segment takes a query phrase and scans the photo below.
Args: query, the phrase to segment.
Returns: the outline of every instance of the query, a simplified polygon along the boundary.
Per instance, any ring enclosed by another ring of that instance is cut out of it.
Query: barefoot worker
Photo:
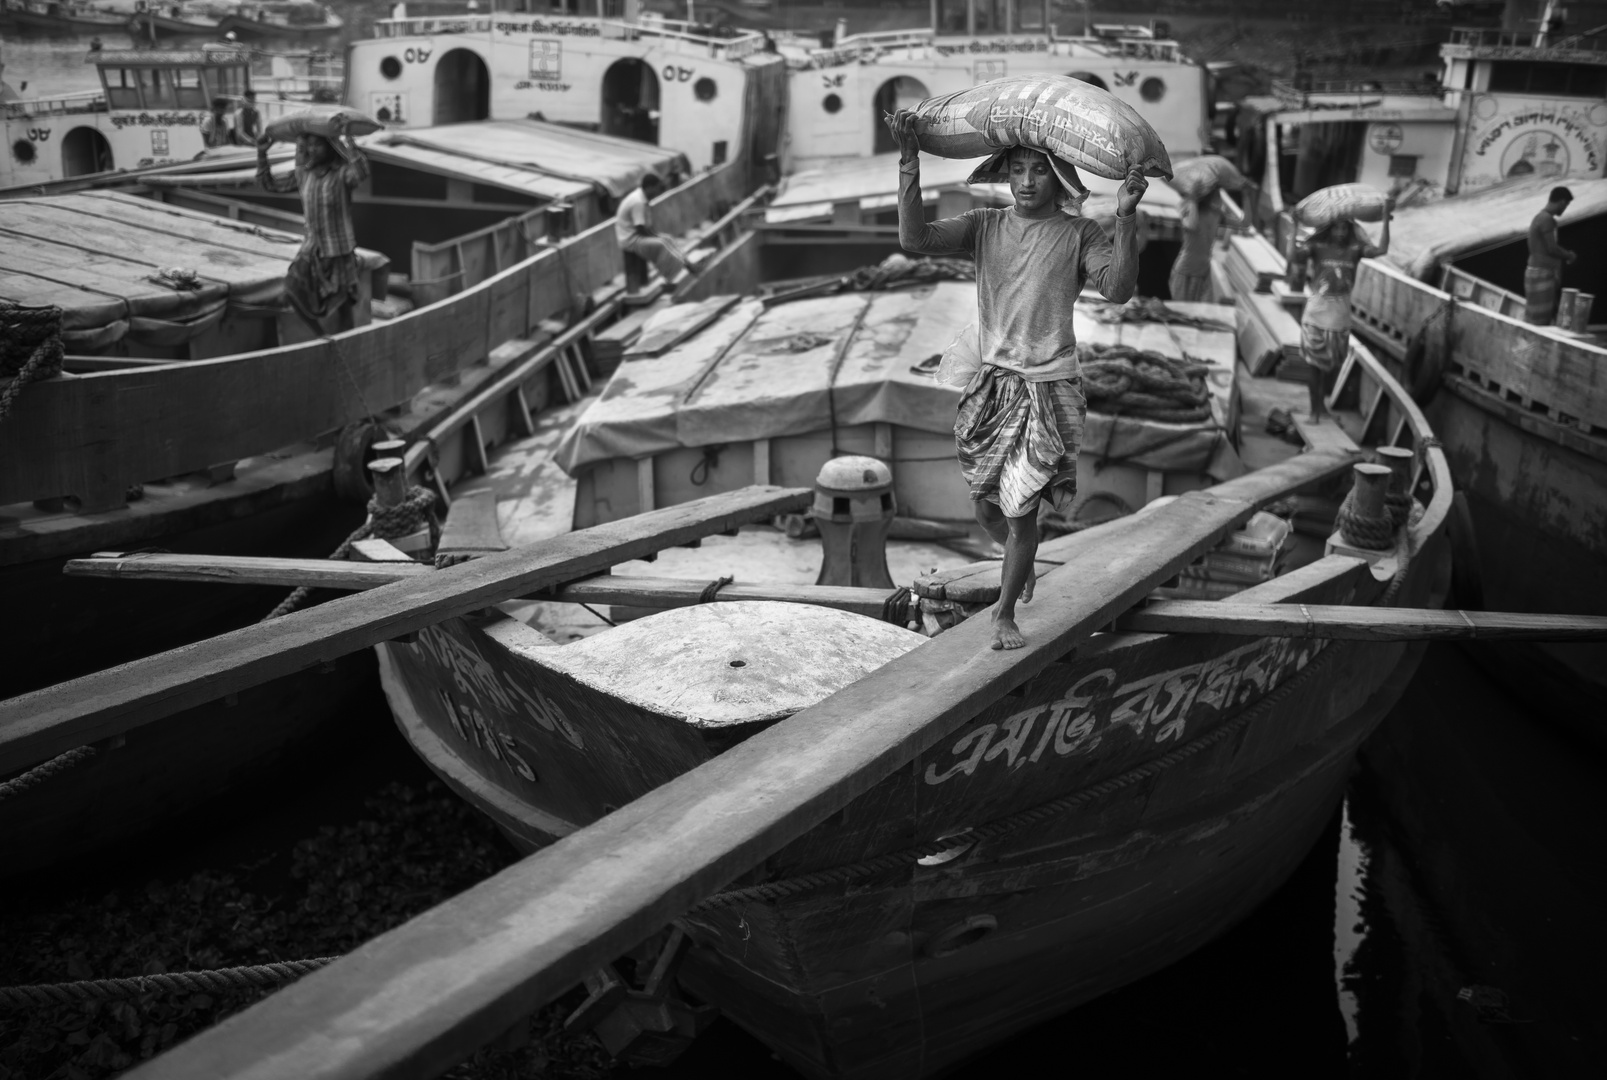
[[[339,311],[340,329],[351,329],[360,292],[350,194],[369,175],[367,160],[343,129],[336,142],[315,133],[298,134],[294,174],[278,177],[272,174],[267,153],[272,138],[265,134],[258,141],[257,180],[265,191],[284,193],[299,190],[305,219],[305,239],[287,271],[284,288],[290,304],[315,332],[322,335],[321,321],[333,311]]]
[[[1095,221],[1062,213],[1062,206],[1077,202],[1069,164],[1023,146],[1008,153],[1008,178],[1015,204],[1011,209],[978,209],[927,224],[924,220],[913,113],[901,111],[887,119],[901,150],[899,197],[900,244],[907,251],[926,254],[972,253],[977,267],[979,369],[965,389],[954,426],[959,460],[983,529],[1004,548],[1000,600],[994,611],[994,648],[1014,649],[1026,644],[1015,620],[1015,602],[1031,600],[1040,503],[1046,494],[1057,510],[1068,512],[1076,492],[1077,454],[1086,410],[1073,328],[1073,305],[1085,283],[1092,283],[1110,302],[1125,303],[1134,293],[1138,268],[1136,210],[1148,183],[1137,168],[1128,175],[1118,195],[1113,243]]]
[[[1529,255],[1524,277],[1527,323],[1538,325],[1551,325],[1557,320],[1563,266],[1575,262],[1576,253],[1559,245],[1557,218],[1564,213],[1573,198],[1570,189],[1560,186],[1552,189],[1547,203],[1532,220],[1528,234]]]
[[[1288,286],[1297,292],[1310,282],[1310,291],[1301,320],[1302,354],[1308,370],[1311,419],[1315,421],[1328,416],[1324,398],[1329,384],[1349,351],[1350,297],[1360,259],[1386,255],[1389,247],[1390,210],[1386,208],[1378,244],[1370,243],[1352,219],[1341,218],[1321,227],[1296,247],[1290,262]]]

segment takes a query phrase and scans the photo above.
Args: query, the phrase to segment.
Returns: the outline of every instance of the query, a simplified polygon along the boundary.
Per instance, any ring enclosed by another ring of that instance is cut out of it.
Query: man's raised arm
[[[972,251],[973,225],[968,216],[962,215],[929,223],[925,221],[924,207],[919,180],[919,150],[914,128],[914,114],[906,110],[887,116],[886,120],[900,146],[898,204],[900,245],[905,251],[933,255],[964,253]]]
[[[1126,303],[1135,293],[1139,262],[1137,243],[1137,205],[1147,187],[1147,181],[1140,170],[1130,172],[1118,194],[1114,233],[1112,239],[1090,245],[1083,253],[1083,272],[1085,281],[1095,286],[1104,298],[1113,303]]]

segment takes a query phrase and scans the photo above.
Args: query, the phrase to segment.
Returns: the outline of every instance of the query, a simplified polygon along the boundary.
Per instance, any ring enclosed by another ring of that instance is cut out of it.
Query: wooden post
[[[1377,451],[1383,465],[1389,468],[1391,477],[1388,490],[1399,493],[1410,492],[1412,471],[1417,456],[1413,450],[1402,447],[1387,446],[1380,447]]]
[[[1356,509],[1359,514],[1368,517],[1385,516],[1385,496],[1392,471],[1388,466],[1368,464],[1358,464],[1353,467],[1356,487]]]
[[[380,505],[388,507],[400,505],[407,497],[407,486],[404,460],[399,457],[383,457],[370,462],[368,467],[373,479],[373,486]]]

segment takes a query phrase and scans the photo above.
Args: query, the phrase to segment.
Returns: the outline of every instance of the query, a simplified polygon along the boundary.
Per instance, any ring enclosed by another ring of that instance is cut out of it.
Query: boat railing
[[[1385,260],[1373,259],[1361,263],[1350,299],[1357,327],[1386,352],[1404,360],[1416,336],[1422,334],[1421,362],[1439,369],[1452,384],[1531,426],[1544,423],[1547,431],[1565,441],[1582,435],[1596,441],[1607,437],[1607,382],[1600,375],[1607,367],[1607,349],[1556,328],[1531,325],[1517,317],[1479,305],[1415,279]]]
[[[72,114],[104,111],[107,106],[104,91],[82,91],[77,92],[11,101],[0,105],[0,115],[8,119],[21,119],[35,116]]]
[[[612,219],[606,221],[442,300],[394,318],[317,340],[232,356],[57,378],[31,384],[17,409],[0,429],[0,505],[70,495],[87,510],[121,506],[128,486],[160,477],[182,475],[317,437],[388,405],[405,402],[425,386],[483,360],[505,341],[528,338],[541,321],[569,312],[575,293],[589,294],[608,285],[622,270]],[[694,178],[663,197],[664,229],[698,212],[717,213],[732,183],[740,185],[748,164],[740,160]]]
[[[419,37],[453,34],[491,34],[494,17],[487,15],[452,15],[448,16],[424,16],[375,20],[374,33],[377,38]],[[508,19],[514,18],[516,13],[507,13],[496,17]]]
[[[1439,99],[1443,93],[1439,86],[1426,84],[1421,81],[1357,79],[1316,80],[1304,85],[1297,85],[1286,80],[1275,78],[1271,80],[1271,93],[1287,107],[1304,108],[1311,106],[1314,99],[1324,97],[1350,99],[1320,104],[1353,105],[1375,98],[1381,94]]]
[[[682,43],[708,49],[712,58],[734,60],[763,51],[764,34],[753,31],[737,31],[725,36],[715,36],[709,27],[680,20],[664,19],[630,22],[620,20],[562,17],[551,20],[521,12],[500,12],[494,15],[431,16],[376,20],[374,31],[376,37],[391,38],[458,34],[491,34],[494,29],[503,33],[536,32],[553,25],[569,28],[580,35],[631,41],[649,38]]]
[[[1601,34],[1553,36],[1536,31],[1461,27],[1452,29],[1445,47],[1454,55],[1469,53],[1494,54],[1493,58],[1500,58],[1503,52],[1520,50],[1527,54],[1581,52],[1599,53],[1607,51],[1607,42]],[[1542,59],[1541,55],[1532,55],[1533,59]]]
[[[290,75],[282,76],[252,77],[252,87],[260,95],[270,94],[282,98],[308,98],[317,95],[329,97],[331,101],[338,101],[345,84],[344,76],[336,75]]]
[[[600,20],[603,37],[631,41],[653,38],[679,42],[710,49],[711,58],[735,60],[763,51],[765,40],[763,34],[755,31],[737,31],[727,36],[712,36],[709,27],[680,20],[657,18],[649,21]]]

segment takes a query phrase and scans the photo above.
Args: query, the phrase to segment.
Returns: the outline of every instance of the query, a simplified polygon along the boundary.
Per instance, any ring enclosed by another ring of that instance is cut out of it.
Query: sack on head
[[[1293,216],[1297,224],[1310,228],[1322,228],[1336,221],[1344,219],[1367,222],[1377,222],[1383,220],[1390,196],[1368,184],[1348,183],[1320,189],[1300,201],[1293,209]]]
[[[984,157],[1021,145],[1039,149],[1099,176],[1119,180],[1137,166],[1148,176],[1172,176],[1169,154],[1155,131],[1135,110],[1106,91],[1068,76],[1033,75],[1002,78],[958,92],[927,99],[915,107],[915,130],[921,150],[949,159]]]
[[[1214,190],[1241,191],[1246,185],[1246,179],[1231,162],[1218,155],[1203,155],[1185,160],[1176,165],[1170,185],[1183,199],[1198,200]]]
[[[287,114],[268,124],[265,129],[266,136],[275,141],[292,142],[299,136],[305,134],[317,135],[330,139],[338,138],[341,134],[356,136],[368,134],[382,129],[382,125],[360,111],[346,107],[322,110],[308,109]]]

